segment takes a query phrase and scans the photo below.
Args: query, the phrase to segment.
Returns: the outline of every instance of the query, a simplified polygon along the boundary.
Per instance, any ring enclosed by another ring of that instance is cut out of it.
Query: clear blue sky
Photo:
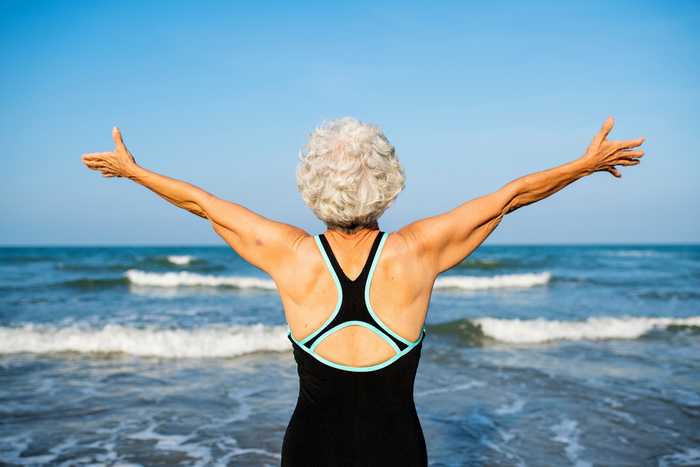
[[[396,147],[407,174],[407,187],[380,221],[382,230],[396,229],[410,221],[450,209],[464,201],[496,189],[515,177],[558,165],[579,156],[609,114],[617,120],[610,139],[647,138],[641,166],[624,169],[621,180],[601,172],[581,180],[549,198],[508,215],[487,243],[700,242],[700,157],[697,146],[700,124],[700,1],[535,2],[341,2],[71,1],[4,1],[0,3],[0,137],[3,163],[0,244],[223,244],[204,220],[174,207],[142,187],[122,179],[105,179],[81,165],[81,153],[112,150],[111,127],[119,125],[129,148],[143,166],[188,181],[267,216],[319,233],[324,228],[298,196],[294,175],[298,150],[314,127],[324,119],[348,115],[379,124]]]

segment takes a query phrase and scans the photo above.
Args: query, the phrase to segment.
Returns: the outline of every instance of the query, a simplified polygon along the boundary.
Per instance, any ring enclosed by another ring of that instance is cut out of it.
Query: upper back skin
[[[430,300],[435,277],[414,252],[414,246],[398,232],[388,232],[383,249],[379,253],[371,284],[369,298],[373,309],[381,321],[393,331],[412,342],[418,338],[423,327]],[[335,282],[312,235],[305,235],[296,245],[295,262],[279,274],[273,274],[293,337],[300,340],[319,328],[332,313],[338,298]],[[331,335],[318,345],[317,352],[323,356],[338,363],[359,366],[370,365],[381,362],[392,356],[394,352],[384,340],[365,328],[357,326],[350,326]],[[360,273],[368,257],[372,243],[378,231],[374,230],[358,245],[356,240],[346,240],[337,236],[326,236],[341,268],[348,277],[354,280]]]

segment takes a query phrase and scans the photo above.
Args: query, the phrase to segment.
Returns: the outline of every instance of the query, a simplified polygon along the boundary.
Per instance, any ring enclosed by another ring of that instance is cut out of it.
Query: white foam
[[[158,433],[156,430],[158,424],[154,422],[143,430],[139,432],[128,435],[127,438],[145,441],[155,441],[154,449],[166,451],[176,451],[181,452],[191,458],[189,465],[196,467],[211,465],[213,458],[211,448],[194,443],[188,443],[196,434],[184,435],[169,435]]]
[[[31,434],[27,433],[22,433],[12,436],[7,436],[0,441],[0,463],[4,462],[8,462],[14,465],[40,465],[53,464],[58,457],[63,456],[79,443],[78,439],[69,436],[47,450],[50,454],[27,456],[23,455],[32,442]],[[59,465],[77,465],[63,463]]]
[[[45,325],[27,324],[19,327],[0,327],[0,354],[5,354],[25,352],[34,353],[78,352],[83,353],[122,353],[140,356],[151,356],[169,358],[209,358],[230,357],[262,351],[288,351],[287,326],[267,326],[262,324],[219,326],[214,325],[190,330],[182,329],[136,328],[112,324],[99,328],[57,327]]]
[[[602,254],[609,256],[624,257],[646,257],[659,256],[663,253],[653,250],[613,250],[611,251],[606,251]]]
[[[499,428],[496,430],[503,440],[506,443],[513,439],[516,435],[514,431],[512,430],[506,430]]]
[[[467,390],[472,388],[485,386],[485,382],[473,380],[465,383],[460,384],[451,386],[441,387],[427,390],[415,393],[415,396],[421,396],[437,394],[442,393],[449,393],[460,390]]]
[[[629,316],[613,317],[592,317],[579,321],[548,320],[543,318],[529,319],[503,319],[487,317],[478,318],[470,320],[481,326],[482,332],[486,335],[500,341],[514,343],[537,343],[555,340],[614,339],[636,339],[654,329],[662,329],[672,325],[700,326],[700,316],[684,318],[656,317],[633,317]]]
[[[30,435],[26,433],[22,433],[11,436],[5,436],[0,439],[0,459],[4,462],[21,465],[43,464],[54,460],[56,456],[52,454],[29,456],[22,456],[23,452],[27,449],[32,440]]]
[[[575,467],[592,467],[592,463],[579,458],[579,454],[583,448],[579,443],[580,429],[579,431],[577,421],[565,418],[558,424],[551,427],[555,434],[553,440],[566,444],[565,451],[567,457]]]
[[[478,276],[454,275],[441,276],[437,278],[434,285],[434,289],[450,289],[473,290],[499,288],[509,288],[513,287],[524,288],[547,284],[551,278],[551,273],[546,271],[539,273],[512,274],[489,276],[484,277]]]
[[[243,289],[255,289],[276,290],[275,282],[270,279],[261,278],[249,276],[223,276],[205,275],[184,271],[159,273],[130,269],[125,274],[128,279],[132,284],[144,286],[161,287],[197,286],[212,287],[228,286]]]
[[[695,466],[700,465],[700,448],[687,448],[683,452],[667,455],[660,458],[658,463],[659,467],[684,466]]]
[[[514,414],[520,412],[523,408],[526,402],[524,399],[516,399],[510,404],[508,404],[498,407],[494,412],[499,415],[507,415]]]
[[[271,279],[249,276],[225,276],[207,275],[184,271],[160,273],[131,269],[124,274],[133,285],[171,288],[185,286],[218,287],[226,286],[244,289],[253,289],[276,290],[276,284]],[[450,289],[473,290],[497,288],[521,287],[531,287],[548,283],[551,278],[551,273],[547,272],[531,273],[489,276],[487,277],[456,275],[438,277],[435,283],[435,289]]]
[[[194,256],[188,255],[169,255],[168,257],[167,255],[167,260],[171,263],[177,265],[187,265],[191,263],[195,258]]]

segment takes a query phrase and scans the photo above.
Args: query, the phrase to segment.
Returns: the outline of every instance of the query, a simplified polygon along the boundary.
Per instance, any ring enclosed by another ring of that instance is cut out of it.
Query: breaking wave
[[[47,325],[26,324],[18,327],[0,327],[0,354],[24,353],[56,353],[67,352],[105,354],[126,354],[140,356],[172,358],[211,358],[232,357],[262,351],[286,351],[290,348],[286,333],[288,328],[284,326],[270,326],[261,324],[247,325],[213,325],[201,328],[189,329],[138,328],[114,324],[108,324],[101,328],[84,328],[73,326],[60,327]]]
[[[60,326],[41,324],[25,324],[18,326],[0,327],[0,354],[27,353],[40,353],[49,354],[69,352],[92,354],[123,354],[148,357],[175,358],[225,358],[266,351],[279,352],[291,350],[287,335],[288,327],[284,325],[266,325],[260,323],[251,325],[212,325],[191,329],[177,328],[137,327],[115,324],[109,324],[102,327]],[[462,320],[427,326],[430,334],[456,336],[469,345],[482,345],[495,342],[526,344],[565,340],[637,339],[659,329],[671,333],[683,330],[700,333],[700,316],[684,318],[642,317],[594,317],[578,321],[566,321],[539,319],[503,319],[487,317]]]
[[[545,271],[540,273],[508,274],[504,275],[486,276],[482,277],[478,276],[450,275],[438,277],[435,282],[434,289],[445,289],[474,290],[498,288],[509,288],[514,287],[525,288],[547,284],[551,279],[551,273]]]
[[[538,343],[561,340],[570,340],[636,339],[658,330],[675,331],[688,329],[694,332],[700,332],[700,316],[684,318],[656,317],[638,317],[626,316],[614,317],[600,316],[577,321],[549,320],[543,318],[529,319],[507,319],[487,317],[460,320],[428,326],[429,330],[437,334],[453,335],[471,345],[481,345],[491,341],[521,344]]]
[[[170,255],[166,257],[167,261],[173,264],[178,265],[187,265],[189,264],[196,259],[194,256],[188,255]]]
[[[232,287],[242,289],[255,289],[276,290],[275,282],[270,279],[248,276],[225,276],[207,275],[184,271],[159,273],[130,269],[125,274],[130,283],[137,285],[159,287],[197,286],[210,287]]]
[[[192,286],[215,287],[232,287],[244,289],[252,288],[270,290],[276,290],[276,285],[271,279],[248,276],[221,276],[200,274],[186,271],[170,272],[149,272],[132,269],[125,273],[129,282],[136,285],[166,287]],[[438,277],[435,283],[435,289],[475,290],[497,288],[522,287],[531,287],[548,283],[552,277],[549,272],[538,273],[516,274],[489,276],[484,277],[456,275]]]

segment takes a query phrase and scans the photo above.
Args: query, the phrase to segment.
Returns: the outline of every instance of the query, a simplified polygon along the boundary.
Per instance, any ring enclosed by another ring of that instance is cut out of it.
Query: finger
[[[106,158],[101,157],[97,157],[95,158],[89,159],[84,162],[87,164],[100,164],[105,163],[109,160]]]
[[[641,150],[622,150],[617,153],[617,156],[624,158],[639,158],[643,157],[645,151]]]
[[[630,148],[639,146],[645,141],[644,137],[633,140],[628,140],[616,142],[619,148]]]
[[[617,169],[613,167],[612,167],[607,170],[611,173],[611,174],[618,178],[622,177],[621,176],[620,172]]]
[[[641,149],[619,149],[614,152],[614,155],[618,157],[642,157],[645,153],[645,151]]]
[[[114,154],[110,152],[97,152],[95,153],[89,153],[82,155],[82,159],[86,161],[94,160],[98,160],[110,155]]]
[[[119,130],[115,125],[112,130],[112,132],[113,138],[118,149],[126,150],[120,130]]]
[[[609,116],[605,121],[602,126],[598,133],[594,138],[593,142],[596,144],[601,144],[603,141],[609,134],[614,124],[613,116]]]
[[[621,160],[616,162],[615,165],[619,165],[628,166],[637,165],[642,161],[640,161],[637,159],[633,159],[629,160]]]

